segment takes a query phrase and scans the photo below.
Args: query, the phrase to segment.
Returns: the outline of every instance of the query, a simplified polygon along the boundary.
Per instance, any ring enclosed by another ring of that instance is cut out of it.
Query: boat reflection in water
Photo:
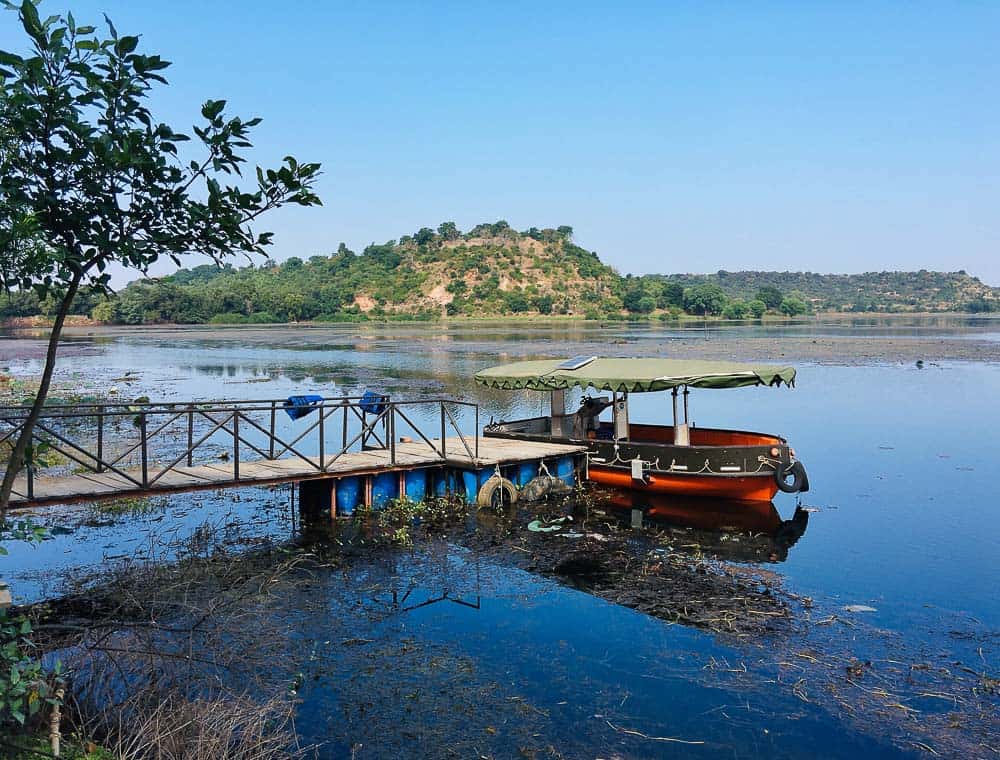
[[[788,550],[804,535],[810,514],[798,505],[791,519],[783,520],[773,503],[681,498],[642,492],[607,490],[602,495],[610,505],[622,510],[623,519],[628,519],[629,510],[642,510],[646,524],[676,535],[675,550],[714,555],[721,559],[745,562],[781,562],[787,560]]]

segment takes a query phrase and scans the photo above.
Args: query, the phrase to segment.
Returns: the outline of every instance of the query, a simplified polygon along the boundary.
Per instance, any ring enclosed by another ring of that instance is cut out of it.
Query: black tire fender
[[[501,505],[511,505],[517,502],[519,494],[517,486],[508,479],[498,475],[492,475],[482,486],[477,494],[476,505],[481,508],[491,508],[497,506],[496,502],[498,498]]]
[[[774,473],[774,479],[780,491],[787,493],[807,492],[809,488],[808,476],[802,463],[798,461],[786,463],[779,463]],[[790,476],[791,481],[787,480]]]

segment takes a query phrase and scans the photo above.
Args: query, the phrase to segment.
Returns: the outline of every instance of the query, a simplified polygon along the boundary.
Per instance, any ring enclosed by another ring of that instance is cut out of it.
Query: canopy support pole
[[[619,395],[617,391],[613,391],[613,418],[614,436],[615,440],[629,439],[629,424],[627,402],[627,393],[623,392]]]
[[[563,427],[563,423],[565,415],[565,389],[558,389],[550,391],[551,436],[556,437],[563,437],[564,433]]]
[[[683,393],[684,419],[682,424],[679,419],[678,396],[678,388],[674,387],[672,391],[674,446],[690,446],[690,440],[688,418],[688,398],[689,390],[685,384]]]

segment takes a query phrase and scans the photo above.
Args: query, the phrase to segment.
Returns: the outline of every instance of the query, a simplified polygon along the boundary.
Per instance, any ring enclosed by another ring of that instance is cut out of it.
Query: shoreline
[[[958,311],[924,312],[820,312],[792,317],[771,313],[760,318],[740,319],[727,319],[720,316],[702,316],[687,314],[669,317],[665,314],[625,315],[595,319],[579,315],[514,314],[486,316],[445,316],[432,319],[411,319],[404,315],[399,318],[378,317],[332,321],[307,320],[298,322],[226,323],[201,322],[195,323],[162,322],[138,325],[131,325],[102,322],[80,315],[70,315],[65,323],[64,334],[73,330],[90,329],[144,330],[161,328],[170,329],[220,329],[287,328],[295,327],[318,328],[364,325],[433,325],[498,323],[515,325],[524,324],[564,324],[587,323],[602,325],[638,324],[671,325],[701,325],[750,326],[818,323],[823,320],[963,318],[967,319],[996,320],[1000,325],[1000,313],[974,313]],[[41,317],[16,317],[0,321],[0,330],[10,332],[25,332],[45,330],[52,325],[52,319]]]
[[[853,325],[837,319],[769,322],[751,325],[709,324],[678,326],[660,322],[624,323],[552,321],[541,322],[485,320],[438,323],[379,323],[271,325],[166,325],[131,327],[72,327],[65,330],[59,356],[66,358],[92,351],[97,344],[110,341],[147,342],[233,342],[252,349],[264,350],[279,345],[307,348],[320,346],[333,337],[353,344],[356,350],[366,350],[372,340],[406,337],[417,351],[422,344],[438,352],[441,340],[447,340],[455,351],[493,353],[499,340],[510,360],[557,355],[652,356],[674,355],[694,359],[859,366],[910,364],[930,368],[937,363],[958,362],[1000,364],[1000,319],[975,329],[945,324],[914,325],[907,319],[895,319],[883,324]],[[44,357],[48,333],[37,330],[9,333],[0,340],[0,372],[14,362],[37,361]]]

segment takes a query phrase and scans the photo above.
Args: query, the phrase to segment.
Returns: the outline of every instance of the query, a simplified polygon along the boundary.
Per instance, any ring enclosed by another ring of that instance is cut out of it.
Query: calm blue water
[[[309,740],[328,741],[323,757],[349,757],[351,744],[364,744],[357,757],[446,756],[442,747],[454,746],[458,756],[546,756],[550,745],[568,757],[812,757],[895,756],[932,740],[886,708],[852,715],[836,705],[826,676],[810,673],[808,702],[796,693],[794,673],[780,663],[821,647],[840,657],[964,664],[976,672],[1000,672],[1000,563],[997,430],[1000,426],[1000,365],[971,362],[861,364],[832,358],[801,364],[790,351],[783,360],[799,366],[797,388],[691,392],[691,417],[697,425],[777,432],[788,439],[808,469],[813,490],[801,500],[813,509],[807,531],[780,564],[767,565],[791,592],[814,599],[803,621],[834,615],[851,621],[792,638],[738,643],[657,620],[513,568],[487,562],[455,547],[403,557],[392,567],[364,565],[318,580],[314,598],[329,599],[329,608],[298,605],[300,640],[316,643],[356,634],[372,641],[352,651],[334,646],[313,657],[314,676],[304,688],[299,726]],[[331,329],[208,333],[148,334],[74,342],[61,376],[156,399],[270,398],[308,392],[358,392],[369,387],[412,399],[448,393],[481,404],[483,418],[536,415],[545,405],[537,395],[504,393],[474,388],[470,375],[481,367],[547,353],[658,354],[679,331],[622,326],[613,330],[490,326],[481,328]],[[210,517],[223,524],[256,515],[251,534],[281,540],[294,534],[285,492],[260,489],[240,496],[176,496],[158,513],[115,525],[82,527],[35,550],[15,547],[0,569],[21,599],[51,591],[59,585],[47,571],[92,567],[107,557],[138,551],[169,528],[182,535]],[[912,321],[711,330],[708,343],[741,335],[881,335],[995,340],[995,322],[960,324]],[[408,611],[378,607],[379,594],[393,582],[415,586],[410,600],[434,598],[445,590],[481,601],[477,609],[445,601]],[[669,395],[634,395],[632,421],[666,421]],[[0,341],[0,364],[21,375],[38,370],[20,341]],[[751,664],[749,678],[704,667],[714,661]],[[607,720],[619,728],[707,743],[685,744],[647,739],[610,728]],[[796,497],[779,494],[776,505],[785,519],[794,511]],[[921,714],[944,714],[950,705],[920,704]],[[853,616],[842,608],[857,603],[877,611]],[[134,383],[116,381],[128,370],[139,375]]]

